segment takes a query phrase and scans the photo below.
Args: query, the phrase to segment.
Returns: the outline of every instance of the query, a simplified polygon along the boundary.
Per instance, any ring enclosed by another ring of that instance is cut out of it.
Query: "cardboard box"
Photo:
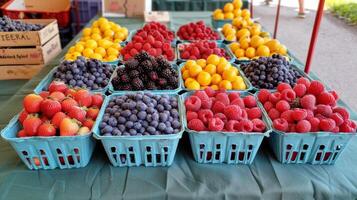
[[[56,12],[61,12],[69,9],[71,5],[70,0],[28,0],[24,0],[24,5],[26,9],[30,11],[43,12],[49,12],[47,11]]]
[[[20,47],[29,46],[41,46],[47,42],[52,38],[59,33],[57,22],[56,20],[52,19],[28,19],[24,20],[19,20],[22,21],[32,24],[37,24],[46,25],[42,29],[38,31],[16,32],[0,32],[0,47],[9,47],[22,46]]]
[[[4,80],[23,79],[30,79],[38,73],[44,66],[45,65],[13,65],[11,66],[0,66],[0,80]]]
[[[152,0],[102,0],[102,6],[103,16],[106,17],[144,17],[144,13],[152,10]]]
[[[19,47],[21,48],[0,48],[0,65],[11,65],[34,64],[44,64],[46,63],[56,56],[61,52],[61,45],[59,36],[58,34],[55,36],[43,46],[38,46],[25,48]]]
[[[167,25],[168,26],[170,22],[170,16],[168,11],[151,11],[149,12],[145,12],[144,14],[144,18],[145,22],[159,22]]]

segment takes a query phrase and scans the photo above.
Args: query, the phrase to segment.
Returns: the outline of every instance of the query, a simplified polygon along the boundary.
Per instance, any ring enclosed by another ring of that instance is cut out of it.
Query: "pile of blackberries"
[[[125,67],[119,67],[116,72],[117,72],[117,76],[113,78],[112,83],[115,90],[130,90],[134,91],[143,90],[172,90],[178,88],[178,73],[165,58],[161,56],[157,57],[151,56],[147,53],[143,51],[138,54],[128,61],[125,62]]]
[[[74,61],[70,61],[64,60],[58,67],[54,75],[55,80],[59,80],[64,82],[68,85],[75,87],[86,88],[90,90],[96,90],[101,89],[107,86],[110,80],[111,75],[114,71],[114,67],[109,64],[103,63],[101,61],[94,59],[90,59],[86,60],[84,57],[80,56]]]
[[[29,24],[19,21],[13,20],[6,16],[2,16],[4,17],[0,17],[0,32],[6,32],[25,31],[37,31],[43,28],[43,26],[38,24]]]
[[[258,59],[254,59],[250,62],[241,65],[242,70],[254,87],[261,89],[275,89],[280,82],[284,82],[294,86],[297,80],[301,75],[296,69],[292,68],[289,62],[286,58],[277,54],[275,54],[270,57],[261,57]]]
[[[108,136],[131,136],[154,135],[174,134],[180,132],[181,128],[180,114],[179,113],[177,96],[159,95],[154,95],[150,93],[139,92],[134,94],[128,94],[121,96],[117,96],[111,99],[105,110],[103,118],[99,125],[101,135]]]

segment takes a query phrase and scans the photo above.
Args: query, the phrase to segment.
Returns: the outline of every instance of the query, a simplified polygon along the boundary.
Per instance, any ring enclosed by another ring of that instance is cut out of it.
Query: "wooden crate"
[[[53,19],[25,19],[23,20],[18,20],[31,24],[37,24],[46,25],[41,30],[37,31],[33,31],[13,32],[0,32],[0,47],[12,47],[19,46],[23,47],[28,46],[41,46],[43,45],[55,36],[59,34],[59,28],[58,30],[57,20]]]
[[[0,66],[0,80],[4,80],[21,79],[30,79],[34,76],[42,69],[44,65],[13,65],[11,66]]]
[[[42,64],[46,63],[58,55],[61,51],[61,45],[59,36],[58,34],[51,38],[48,42],[42,46],[24,47],[20,47],[0,48],[0,65],[23,65]]]

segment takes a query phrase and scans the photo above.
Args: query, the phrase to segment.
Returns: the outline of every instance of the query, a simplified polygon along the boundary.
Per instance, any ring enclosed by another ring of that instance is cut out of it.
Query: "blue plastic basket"
[[[95,146],[95,141],[91,135],[93,134],[89,134],[81,136],[71,136],[37,137],[17,138],[16,135],[21,129],[21,125],[18,120],[18,116],[17,114],[1,132],[1,136],[13,146],[18,155],[28,168],[32,170],[45,169],[54,169],[56,168],[65,169],[85,167],[89,163]]]
[[[222,26],[227,23],[232,24],[232,20],[214,20],[213,15],[211,18],[212,26],[216,29],[224,27]]]
[[[100,134],[99,125],[103,117],[106,108],[110,100],[114,97],[125,95],[123,94],[114,94],[107,97],[104,101],[96,122],[93,127],[94,137],[102,142],[103,146],[112,165],[117,167],[134,166],[138,166],[143,165],[147,167],[170,166],[173,162],[179,140],[182,136],[184,129],[182,124],[181,130],[178,134],[164,135],[136,136],[101,136]],[[167,94],[171,96],[178,96],[178,105],[182,105],[181,104],[178,94],[171,94],[160,92],[155,95],[163,94]],[[182,111],[180,106],[179,106],[180,120],[183,121]],[[128,92],[125,94],[134,93],[136,92]]]
[[[216,164],[216,163],[239,164],[251,164],[254,160],[262,141],[265,136],[269,136],[271,129],[270,124],[269,126],[267,115],[263,112],[263,120],[265,123],[267,128],[266,132],[262,133],[258,133],[250,132],[252,133],[238,132],[216,132],[202,131],[198,132],[193,130],[188,129],[186,115],[185,116],[186,110],[184,104],[184,100],[190,96],[191,96],[193,92],[189,92],[181,95],[182,101],[182,107],[183,112],[184,120],[183,120],[186,132],[188,132],[192,150],[194,158],[198,163],[211,163]],[[241,93],[241,96],[251,95],[253,94],[247,93]],[[262,105],[257,101],[259,109],[262,109]]]
[[[233,55],[232,54],[228,47],[224,43],[220,42],[216,42],[218,47],[224,49],[226,53],[229,57],[227,60],[232,63],[235,61],[235,56]],[[180,55],[181,53],[180,54],[180,49],[184,48],[182,46],[182,45],[189,44],[189,42],[185,42],[181,43],[178,43],[176,49],[176,56],[179,62],[185,62],[188,60],[186,59],[182,59]]]
[[[231,65],[237,68],[241,77],[243,78],[244,82],[246,85],[246,90],[240,91],[242,90],[228,90],[230,91],[243,92],[247,92],[252,90],[253,88],[250,82],[241,70],[239,66],[237,64],[233,63],[231,63]],[[186,91],[193,91],[188,89],[185,86],[184,81],[182,77],[182,75],[180,79],[181,83],[182,89]],[[181,75],[181,71],[182,67],[187,63],[184,62],[179,65],[179,70]]]
[[[54,80],[53,76],[57,69],[57,67],[54,67],[39,83],[35,88],[34,91],[36,93],[40,93],[41,91],[45,91],[53,80]],[[107,86],[101,89],[97,90],[89,90],[92,92],[104,94],[108,89],[111,81],[113,77],[114,73],[114,71],[111,77]],[[115,68],[117,67],[113,65],[114,69]]]
[[[306,164],[321,165],[323,164],[330,165],[334,164],[341,154],[345,148],[352,137],[356,135],[356,133],[341,133],[321,132],[299,133],[292,132],[286,133],[277,130],[273,128],[271,119],[268,117],[268,121],[272,128],[272,131],[269,140],[269,144],[273,151],[278,161],[284,164]],[[341,100],[339,100],[338,105],[346,106],[346,104]],[[268,116],[266,110],[263,107],[263,113]]]
[[[181,73],[178,69],[179,67],[175,64],[171,64],[173,68],[175,68],[178,72],[178,87],[176,89],[172,90],[145,90],[141,91],[144,92],[159,93],[178,93],[182,90],[183,86],[182,85],[182,81],[179,81],[182,79],[181,74]],[[121,90],[115,90],[111,81],[109,84],[109,90],[111,93],[112,94],[124,94],[128,92],[129,91]],[[116,71],[119,68],[124,67],[124,65],[120,65],[122,66],[118,66],[118,67],[115,71],[113,75],[113,78],[117,76]],[[137,90],[136,92],[138,92]]]

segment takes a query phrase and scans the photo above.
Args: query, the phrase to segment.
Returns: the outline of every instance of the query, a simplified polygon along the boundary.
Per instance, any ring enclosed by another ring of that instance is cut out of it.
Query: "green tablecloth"
[[[337,163],[333,166],[291,165],[283,165],[276,161],[265,141],[260,149],[256,158],[251,166],[218,164],[209,165],[205,164],[197,164],[193,159],[187,136],[185,133],[179,144],[179,146],[173,165],[167,168],[147,168],[143,167],[117,168],[111,166],[100,143],[99,142],[91,161],[87,167],[81,169],[38,171],[30,171],[19,159],[10,145],[3,140],[0,140],[0,199],[12,200],[25,199],[34,199],[38,200],[47,199],[206,199],[325,199],[357,199],[357,157],[355,153],[357,149],[356,138],[352,139]],[[44,75],[53,67],[58,64],[59,59],[63,56],[63,52],[59,57],[42,70],[38,75],[31,80],[13,97],[6,104],[1,107],[0,122],[0,128],[4,127],[10,118],[21,109],[21,102],[24,95],[31,92]],[[173,26],[176,27],[181,24],[197,19],[204,19],[208,24],[210,20],[208,13],[172,13]],[[120,19],[116,21],[130,29],[138,28],[142,25],[142,21],[137,19]]]

